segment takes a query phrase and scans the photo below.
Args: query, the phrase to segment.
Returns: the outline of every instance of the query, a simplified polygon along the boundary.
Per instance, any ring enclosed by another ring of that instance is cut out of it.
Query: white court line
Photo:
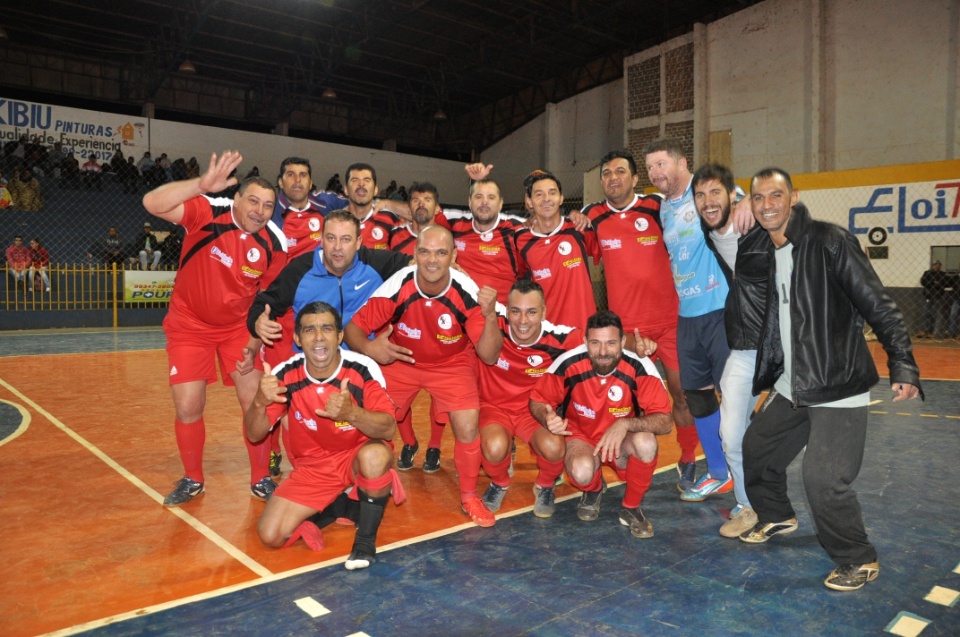
[[[163,496],[142,481],[88,441],[68,427],[40,406],[0,377],[0,385],[18,397],[47,419],[53,424],[139,489],[158,504],[162,506]],[[169,508],[168,511],[181,519],[236,560],[261,577],[270,576],[272,572],[248,556],[194,517],[179,508]]]
[[[344,563],[348,556],[344,556],[274,574],[250,581],[236,584],[219,589],[203,592],[189,597],[154,605],[81,624],[40,636],[41,637],[65,637],[122,621],[156,613],[192,603],[205,600],[273,582],[282,580]],[[472,521],[454,527],[425,534],[377,548],[378,554],[452,534],[476,526]],[[532,512],[533,505],[496,516],[501,519]],[[676,470],[676,464],[670,464],[656,470],[655,474]],[[556,499],[560,503],[580,496],[577,492]],[[608,483],[608,487],[617,486],[623,482]],[[706,456],[700,455],[696,459],[701,460]]]

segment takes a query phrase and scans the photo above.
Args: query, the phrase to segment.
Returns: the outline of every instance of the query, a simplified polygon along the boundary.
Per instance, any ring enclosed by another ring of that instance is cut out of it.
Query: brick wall
[[[652,186],[647,177],[644,162],[643,150],[646,145],[660,137],[659,126],[631,130],[628,133],[628,150],[633,154],[638,166],[639,181],[638,185],[638,189],[643,189]]]
[[[628,118],[633,119],[658,115],[660,110],[660,57],[654,57],[627,68],[628,104]]]
[[[665,92],[666,112],[670,113],[694,109],[694,53],[693,42],[668,51],[664,54],[665,62]]]

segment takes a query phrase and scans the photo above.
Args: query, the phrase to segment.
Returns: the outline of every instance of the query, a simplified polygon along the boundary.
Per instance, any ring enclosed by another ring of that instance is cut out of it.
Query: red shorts
[[[399,361],[381,367],[386,381],[387,392],[396,405],[396,419],[401,420],[422,388],[431,395],[436,412],[440,413],[473,409],[479,409],[478,385],[475,369],[476,354],[469,348],[438,365],[413,365]]]
[[[489,425],[498,424],[506,428],[511,437],[518,437],[529,445],[534,433],[542,427],[538,421],[533,417],[528,408],[520,410],[506,409],[504,407],[481,401],[479,419],[479,427],[482,428]]]
[[[173,385],[200,380],[212,383],[217,381],[216,362],[219,361],[220,373],[224,385],[233,386],[233,382],[229,375],[236,370],[236,364],[243,358],[243,351],[251,337],[244,324],[223,328],[206,327],[195,329],[179,329],[166,320],[164,326],[167,339],[166,349],[169,362],[169,384]]]
[[[355,448],[332,452],[325,452],[296,460],[294,468],[288,477],[278,485],[275,495],[313,509],[320,511],[331,503],[349,486],[355,483],[355,475],[353,468],[354,460],[362,445]]]
[[[657,344],[657,350],[654,355],[650,357],[652,361],[661,360],[666,368],[673,370],[679,370],[679,361],[677,345],[677,322],[673,322],[672,324],[648,327],[642,326],[638,328],[642,336],[654,340]],[[625,333],[629,334],[633,334],[634,327],[627,329],[625,326]]]

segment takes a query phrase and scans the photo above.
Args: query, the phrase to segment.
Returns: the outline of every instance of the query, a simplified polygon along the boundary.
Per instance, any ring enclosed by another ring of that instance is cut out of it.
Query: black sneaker
[[[797,530],[799,524],[796,517],[780,522],[757,522],[752,529],[740,535],[739,538],[743,542],[756,544],[765,542],[775,535],[792,533]]]
[[[854,564],[840,565],[835,568],[824,582],[825,586],[831,589],[841,591],[851,591],[860,589],[868,582],[874,581],[878,577],[879,571],[879,566],[878,562],[864,564]]]
[[[678,462],[676,467],[679,477],[677,485],[678,490],[683,493],[692,488],[696,485],[696,463],[692,462],[686,463],[682,462]]]
[[[266,501],[270,499],[277,487],[276,483],[272,480],[270,476],[266,476],[250,487],[252,497],[264,501]]]
[[[633,509],[625,508],[621,508],[619,519],[621,525],[628,526],[632,535],[635,537],[642,539],[653,537],[654,533],[653,526],[645,517],[639,506]]]
[[[419,448],[418,442],[413,445],[404,444],[402,448],[400,456],[397,462],[397,470],[404,471],[410,470],[413,466],[413,459]]]
[[[375,553],[371,553],[362,548],[354,548],[345,563],[345,568],[348,570],[355,570],[367,568],[376,562]]]
[[[175,483],[175,488],[164,498],[163,505],[167,507],[175,507],[185,503],[200,495],[204,492],[204,484],[200,482],[195,481],[188,477],[184,477]]]
[[[269,469],[270,475],[273,477],[279,477],[281,474],[281,470],[282,454],[272,451],[270,452]]]
[[[577,516],[582,521],[593,521],[599,518],[601,501],[607,485],[603,480],[601,490],[594,492],[583,492],[577,508]]]
[[[426,473],[434,473],[440,470],[440,455],[441,449],[429,447],[426,452],[425,459],[421,469]]]

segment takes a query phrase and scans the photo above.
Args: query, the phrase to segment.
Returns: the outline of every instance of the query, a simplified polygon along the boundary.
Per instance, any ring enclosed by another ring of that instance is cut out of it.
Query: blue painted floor
[[[600,520],[587,524],[576,519],[576,499],[559,504],[555,517],[543,521],[527,513],[500,520],[494,529],[475,528],[381,553],[377,564],[365,571],[349,572],[336,565],[254,586],[91,631],[94,635],[310,635],[392,637],[412,635],[674,635],[678,636],[775,635],[879,635],[903,611],[930,621],[921,636],[960,636],[960,609],[923,600],[935,585],[960,591],[960,508],[954,485],[960,483],[960,418],[960,393],[956,382],[928,382],[926,404],[875,404],[864,468],[856,484],[870,536],[880,550],[880,579],[853,593],[829,592],[821,583],[833,566],[817,542],[799,482],[799,459],[791,468],[791,491],[801,522],[798,532],[756,546],[721,538],[716,532],[734,501],[730,494],[697,505],[679,502],[673,471],[658,474],[643,507],[655,526],[655,538],[637,541],[616,520],[622,485],[607,492]],[[313,619],[294,602],[308,596],[331,612]]]

